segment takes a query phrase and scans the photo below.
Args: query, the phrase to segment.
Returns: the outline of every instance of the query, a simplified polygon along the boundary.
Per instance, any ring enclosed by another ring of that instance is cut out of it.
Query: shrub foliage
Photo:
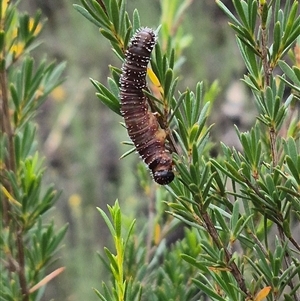
[[[38,11],[33,18],[19,12],[16,3],[2,0],[0,4],[0,109],[1,130],[0,143],[1,147],[0,156],[0,198],[1,202],[0,251],[1,260],[0,269],[0,300],[39,300],[43,294],[46,283],[63,271],[62,267],[47,275],[46,269],[54,262],[54,255],[66,231],[66,226],[57,231],[52,221],[46,223],[45,215],[53,206],[59,195],[53,186],[43,186],[43,176],[45,169],[43,165],[43,160],[37,151],[35,115],[38,109],[48,96],[61,82],[61,75],[64,68],[64,64],[47,63],[45,59],[37,64],[29,53],[39,45],[37,37],[42,28],[41,15]]]
[[[257,110],[256,122],[248,132],[242,132],[236,127],[236,132],[242,147],[241,152],[220,142],[220,153],[215,159],[210,156],[212,145],[208,120],[218,89],[215,84],[205,90],[203,83],[199,82],[193,91],[177,92],[176,87],[182,59],[180,54],[189,38],[178,29],[190,1],[167,1],[161,1],[163,17],[158,42],[152,55],[151,66],[148,72],[150,91],[144,91],[161,125],[169,131],[169,141],[174,147],[173,158],[177,177],[169,186],[157,189],[156,200],[159,213],[167,209],[170,216],[147,226],[155,228],[149,244],[144,244],[145,232],[135,230],[132,223],[127,228],[118,203],[109,208],[110,217],[99,209],[109,228],[115,243],[116,251],[105,249],[106,260],[101,257],[112,275],[112,283],[103,285],[102,291],[96,291],[101,300],[214,300],[223,301],[254,300],[300,300],[300,264],[299,260],[300,244],[299,231],[300,209],[300,139],[299,107],[300,85],[300,21],[298,1],[232,0],[233,8],[232,12],[222,1],[216,0],[217,4],[225,14],[236,36],[236,41],[247,71],[242,80],[251,91]],[[125,0],[81,0],[82,5],[75,5],[76,9],[99,28],[101,35],[111,43],[112,49],[121,62],[131,37],[142,24],[137,10],[131,16],[127,13]],[[111,75],[106,84],[92,80],[100,100],[115,113],[120,114],[119,87],[120,67],[110,66]],[[176,227],[182,223],[188,226],[182,239],[169,248],[165,243],[163,232]],[[141,182],[144,187],[150,184],[146,174],[140,171]]]
[[[160,125],[168,134],[167,138],[174,162],[175,180],[169,185],[160,188],[154,184],[143,166],[139,167],[140,185],[147,191],[154,186],[156,215],[145,227],[137,231],[134,220],[130,222],[122,213],[118,202],[111,206],[108,214],[99,208],[114,241],[114,251],[105,247],[105,257],[99,256],[112,276],[111,281],[95,291],[100,300],[182,300],[253,301],[270,300],[300,301],[300,241],[299,232],[300,210],[300,134],[299,110],[300,88],[300,20],[298,0],[232,0],[232,11],[220,0],[215,1],[225,14],[234,33],[246,70],[242,81],[252,93],[257,110],[256,121],[248,132],[235,131],[242,147],[239,151],[221,142],[218,156],[211,157],[213,142],[210,136],[211,126],[208,119],[214,107],[219,87],[214,82],[209,88],[199,81],[194,90],[176,91],[183,59],[181,53],[191,40],[179,26],[191,1],[161,0],[162,18],[158,31],[158,42],[152,54],[148,74],[149,90],[144,92]],[[59,84],[64,65],[42,61],[37,64],[29,53],[38,45],[37,37],[42,25],[40,13],[31,18],[26,14],[18,13],[17,4],[1,0],[0,5],[0,42],[1,130],[0,145],[1,231],[0,300],[39,300],[48,281],[63,270],[59,269],[46,276],[46,269],[53,261],[54,255],[66,231],[66,226],[56,232],[53,222],[46,223],[44,217],[59,197],[53,186],[43,186],[43,162],[36,149],[36,126],[33,119],[39,107]],[[111,75],[105,84],[91,79],[100,100],[116,114],[120,114],[119,88],[120,68],[131,37],[142,25],[138,11],[128,14],[125,0],[81,0],[81,5],[74,5],[79,12],[100,29],[102,36],[110,42],[114,53],[120,60],[120,66],[110,66]],[[179,231],[184,225],[184,236],[172,244],[168,242],[168,233]],[[132,148],[122,156],[127,156],[136,149],[130,141]]]

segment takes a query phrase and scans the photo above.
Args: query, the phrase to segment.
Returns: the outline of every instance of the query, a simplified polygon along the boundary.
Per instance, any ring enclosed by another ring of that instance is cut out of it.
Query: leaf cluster
[[[192,273],[193,283],[198,290],[213,300],[245,300],[260,301],[266,298],[270,301],[281,300],[299,300],[300,266],[299,262],[300,242],[295,229],[299,223],[300,211],[299,176],[300,172],[299,113],[299,50],[300,19],[298,14],[298,1],[232,0],[234,11],[230,11],[220,0],[216,2],[230,20],[229,25],[235,31],[238,46],[247,70],[243,81],[251,91],[258,111],[256,124],[248,131],[242,132],[236,128],[241,147],[237,150],[221,143],[221,152],[215,159],[209,156],[212,144],[209,134],[211,127],[206,123],[213,106],[213,99],[207,102],[208,95],[216,95],[219,89],[214,85],[205,91],[203,83],[197,83],[195,92],[188,90],[177,94],[176,85],[178,80],[174,68],[179,60],[173,50],[156,45],[151,62],[152,71],[148,72],[150,80],[150,90],[145,91],[152,111],[157,112],[160,125],[169,132],[169,142],[172,147],[176,176],[175,180],[167,187],[169,213],[192,229],[197,243],[190,248],[199,250],[197,254],[184,251],[178,244],[176,249],[181,255],[174,255],[180,264],[179,269],[186,269],[186,262],[199,273]],[[140,23],[137,10],[133,16],[133,27],[124,9],[125,1],[83,1],[82,8],[76,7],[81,13],[106,32],[104,36],[109,39],[115,52],[122,59],[131,34],[130,27],[136,28]],[[186,278],[187,269],[182,275],[167,249],[166,256],[172,265],[166,260],[159,268],[161,274],[156,273],[154,300],[170,300],[164,292],[166,286],[177,288],[181,300],[192,300],[200,295],[193,290],[193,296],[179,292],[183,280],[188,288],[191,280]],[[93,80],[100,100],[115,112],[119,113],[119,82],[120,68],[111,67],[112,77],[108,79],[108,86]],[[146,268],[137,267],[136,275],[146,274]],[[118,300],[110,295],[105,297],[101,296],[102,300]],[[144,252],[141,246],[135,253]],[[282,70],[282,74],[278,77],[277,70]],[[116,15],[123,18],[116,22]],[[116,8],[112,17],[112,6]],[[113,287],[124,283],[116,282]],[[122,294],[125,301],[129,296]],[[125,27],[121,31],[120,24]],[[140,298],[140,292],[135,297]]]
[[[1,101],[0,117],[1,121],[0,152],[0,182],[1,220],[0,253],[1,257],[0,274],[1,300],[38,300],[43,293],[45,284],[55,275],[45,277],[47,267],[54,263],[54,256],[67,230],[67,225],[56,231],[53,222],[45,223],[44,216],[51,209],[58,198],[59,194],[52,185],[46,186],[42,183],[45,171],[43,160],[37,151],[35,115],[38,109],[52,91],[62,82],[61,77],[64,68],[64,64],[47,63],[45,59],[36,66],[34,60],[30,55],[30,51],[38,45],[37,37],[42,25],[38,11],[33,19],[27,14],[21,14],[18,10],[17,3],[0,1],[0,71]],[[56,275],[64,269],[55,272]]]

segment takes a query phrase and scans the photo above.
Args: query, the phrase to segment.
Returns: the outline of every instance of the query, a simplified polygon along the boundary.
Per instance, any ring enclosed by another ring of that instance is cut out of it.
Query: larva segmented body
[[[122,116],[124,117],[129,136],[133,142],[138,152],[151,171],[154,179],[158,184],[165,185],[170,183],[174,178],[174,174],[172,168],[172,158],[170,153],[165,146],[166,134],[165,130],[161,129],[156,118],[149,109],[146,97],[143,92],[146,87],[146,82],[147,66],[150,60],[150,56],[156,42],[156,36],[153,30],[149,28],[141,28],[135,34],[131,40],[128,48],[125,54],[125,61],[122,67],[122,73],[120,79],[120,88],[121,110]]]

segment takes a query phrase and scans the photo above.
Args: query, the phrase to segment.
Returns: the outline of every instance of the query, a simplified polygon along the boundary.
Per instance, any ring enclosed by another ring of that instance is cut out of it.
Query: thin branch
[[[264,88],[267,88],[265,87],[270,86],[270,77],[272,73],[272,70],[269,63],[268,58],[268,45],[267,47],[268,41],[268,36],[267,29],[264,23],[263,16],[263,5],[265,4],[261,4],[259,11],[260,11],[260,18],[261,38],[261,56],[264,74]]]
[[[300,246],[297,242],[293,237],[288,237],[289,241],[293,244],[298,251],[300,251]]]
[[[217,246],[219,250],[223,249],[224,250],[226,263],[229,267],[233,276],[237,282],[241,290],[245,293],[247,297],[251,300],[251,295],[246,286],[245,281],[242,274],[239,269],[235,263],[232,259],[232,255],[228,250],[223,244],[212,221],[206,211],[205,213],[202,213],[202,219],[204,220],[207,230],[214,242]]]
[[[276,149],[276,138],[277,136],[274,128],[272,126],[270,129],[269,127],[269,131],[270,143],[271,151],[272,161],[273,167],[276,167],[278,163],[278,157]]]
[[[7,71],[8,69],[4,67],[0,71],[0,85],[2,94],[0,114],[1,124],[1,132],[4,136],[5,133],[7,137],[7,141],[8,153],[6,158],[5,156],[5,169],[14,173],[16,173],[15,148],[14,141],[14,137],[15,133],[13,128],[12,123],[9,105],[8,87],[7,78]],[[3,213],[3,227],[8,227],[9,226],[12,233],[16,230],[16,238],[17,256],[15,261],[17,262],[17,272],[21,289],[22,297],[22,301],[29,301],[29,297],[27,287],[27,282],[25,272],[25,253],[24,255],[23,229],[18,224],[14,228],[16,221],[11,225],[10,221],[11,209],[9,201],[5,196],[2,203]],[[14,195],[12,187],[10,183],[4,180],[2,183],[11,195]],[[5,54],[3,50],[2,56],[5,57]]]
[[[265,4],[261,4],[260,11],[260,19],[261,25],[260,23],[261,33],[261,57],[264,74],[264,92],[266,89],[266,87],[270,86],[272,71],[273,73],[273,69],[270,64],[268,56],[268,33],[263,18],[263,7],[261,7]],[[273,166],[276,166],[278,162],[276,148],[276,133],[274,128],[273,127],[269,127],[269,133],[270,139],[271,151]]]
[[[0,85],[2,93],[0,114],[1,126],[1,131],[2,135],[6,134],[8,141],[8,156],[5,163],[7,170],[14,171],[16,168],[15,159],[14,138],[13,140],[14,134],[11,125],[10,119],[10,115],[8,101],[7,84],[6,73],[5,69],[0,71]],[[10,207],[9,202],[7,198],[3,198],[3,223],[6,227],[9,223],[9,213]],[[10,184],[6,188],[12,195],[12,188]]]
[[[267,258],[268,254],[265,248],[261,242],[256,235],[257,234],[255,234],[251,231],[249,227],[246,227],[247,231],[247,233],[251,236],[255,243],[259,246],[261,250]]]
[[[283,246],[283,248],[286,243],[285,239],[285,235],[283,229],[280,225],[277,224],[277,227],[282,246]],[[289,253],[290,252],[285,252],[284,255],[284,261],[287,269],[289,267],[292,261],[291,257]],[[290,279],[288,283],[291,289],[295,289],[293,288],[295,287],[292,279]],[[299,296],[296,291],[293,296],[295,301],[299,301],[300,296]]]
[[[152,256],[156,248],[156,245],[153,249],[152,247],[152,243],[154,232],[154,227],[155,219],[154,221],[155,213],[155,192],[154,185],[151,185],[151,189],[149,195],[148,215],[148,230],[146,242],[146,257],[145,262],[148,263],[149,263]]]
[[[19,281],[23,298],[22,297],[22,301],[29,301],[29,295],[27,287],[27,283],[25,273],[25,256],[24,252],[23,235],[24,234],[22,230],[23,229],[18,229],[17,232],[17,236],[16,240],[18,252],[18,255],[17,253],[19,268],[18,273]]]

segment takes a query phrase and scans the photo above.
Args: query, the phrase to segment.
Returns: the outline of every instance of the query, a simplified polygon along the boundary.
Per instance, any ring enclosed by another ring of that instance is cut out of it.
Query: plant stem
[[[23,235],[23,231],[18,226],[17,233],[17,238],[16,240],[18,253],[17,257],[19,266],[18,275],[21,289],[22,295],[23,296],[22,301],[29,301],[29,297],[27,287],[27,283],[25,273],[25,261],[24,252]]]
[[[8,151],[8,155],[5,161],[5,169],[12,172],[16,173],[15,151],[14,138],[15,133],[12,127],[11,118],[9,108],[9,103],[7,85],[7,72],[5,68],[2,69],[4,70],[0,70],[0,85],[2,93],[2,101],[0,113],[1,125],[1,132],[4,136],[5,133],[7,137]],[[23,238],[23,231],[20,225],[14,220],[13,224],[11,224],[10,219],[10,204],[8,198],[4,197],[2,202],[3,214],[3,226],[6,227],[10,226],[13,234],[14,226],[17,224],[16,233],[17,256],[18,268],[17,270],[22,294],[23,298],[21,299],[24,301],[28,301],[29,297],[27,287],[27,283],[25,273],[25,260]],[[10,184],[4,182],[2,183],[10,194],[13,195],[13,190]]]
[[[7,135],[8,143],[8,151],[9,153],[5,163],[7,171],[15,171],[16,169],[15,159],[14,138],[13,140],[14,134],[11,125],[8,101],[7,84],[6,73],[5,69],[0,71],[0,85],[2,93],[2,101],[0,113],[1,125],[1,131],[2,135]],[[10,207],[9,202],[7,198],[3,198],[3,225],[6,226],[9,224],[9,213]],[[5,185],[10,194],[12,194],[12,187],[9,185]]]
[[[272,161],[273,167],[276,167],[278,163],[278,158],[276,150],[276,133],[274,128],[272,127],[270,127],[269,130],[270,141],[271,151]]]
[[[263,7],[260,7],[260,15],[261,25],[260,24],[261,31],[261,57],[264,75],[264,91],[265,93],[267,87],[270,86],[272,71],[273,73],[273,69],[270,65],[270,63],[268,57],[268,34],[264,19],[263,18]],[[270,140],[271,152],[273,165],[274,167],[278,164],[276,149],[276,135],[275,128],[269,126],[269,132]]]
[[[212,221],[206,211],[202,214],[202,219],[204,220],[207,230],[212,238],[214,242],[217,246],[219,250],[223,249],[224,250],[226,263],[229,267],[233,276],[237,282],[240,288],[250,300],[252,300],[249,292],[247,289],[244,278],[239,269],[235,263],[232,259],[232,255],[231,254],[221,241]]]
[[[286,251],[284,254],[284,261],[287,269],[289,267],[292,262],[292,260],[289,252]],[[285,239],[285,235],[283,230],[278,224],[277,226],[278,230],[280,239],[281,241],[282,246],[284,247],[285,243],[286,243]],[[300,296],[299,296],[296,291],[293,295],[295,301],[299,301]],[[288,282],[291,289],[294,289],[295,286],[294,285],[292,278]]]
[[[260,11],[260,18],[261,38],[261,58],[263,67],[264,75],[264,88],[265,88],[270,85],[270,77],[272,73],[272,70],[269,63],[268,58],[268,46],[267,48],[268,40],[268,35],[266,26],[263,14],[263,6],[266,4],[260,4],[259,13]]]
[[[150,191],[149,196],[148,213],[148,229],[146,241],[146,253],[145,262],[148,264],[154,251],[151,247],[154,234],[155,212],[155,190],[153,185],[152,184]]]

